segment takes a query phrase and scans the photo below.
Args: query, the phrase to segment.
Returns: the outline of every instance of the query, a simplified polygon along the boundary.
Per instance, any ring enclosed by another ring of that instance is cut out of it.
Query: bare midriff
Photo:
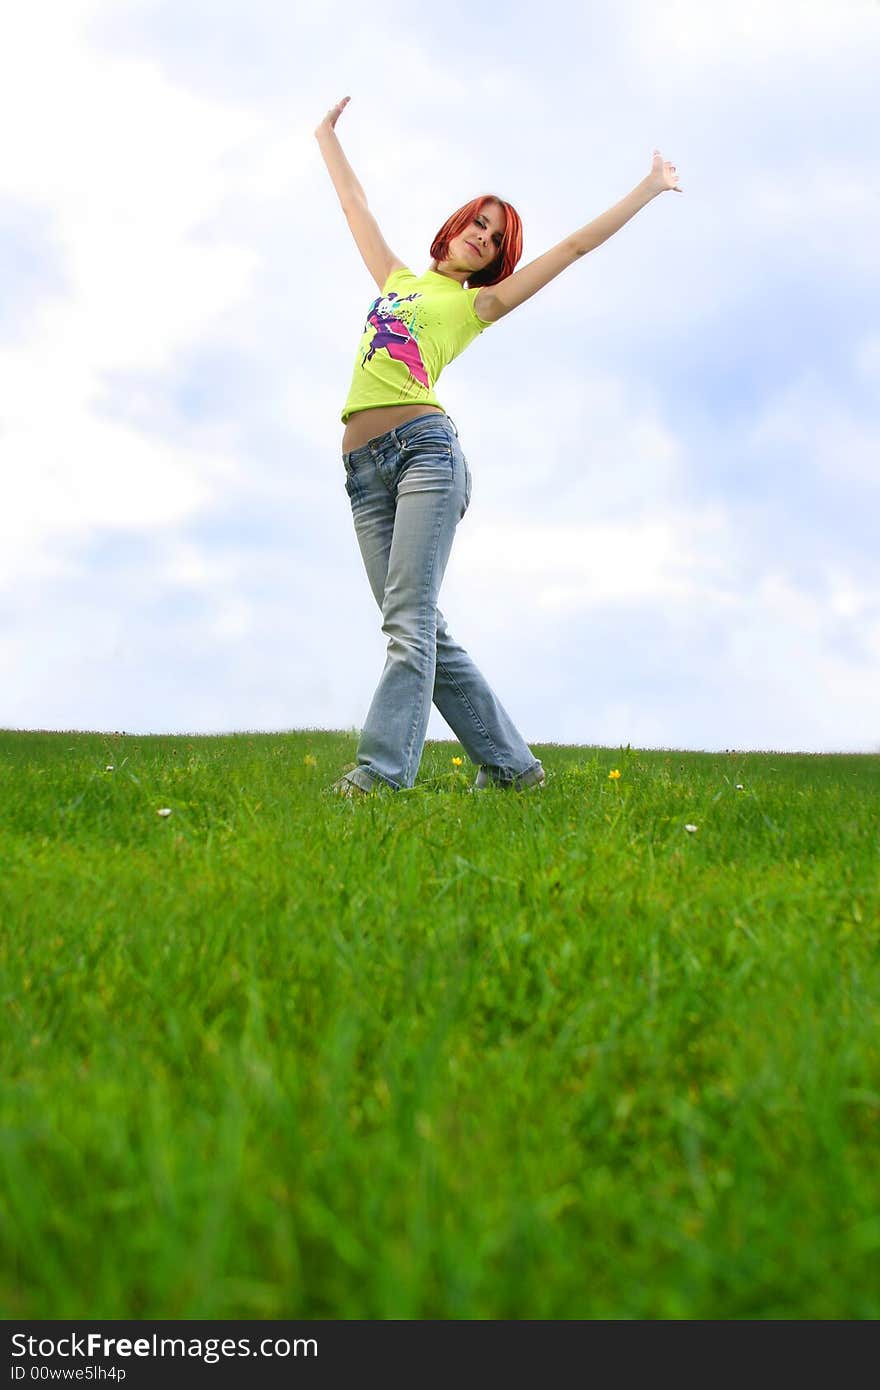
[[[446,414],[440,407],[429,405],[409,405],[405,406],[373,407],[355,412],[346,423],[342,443],[342,452],[346,453],[358,448],[406,421],[430,413]]]

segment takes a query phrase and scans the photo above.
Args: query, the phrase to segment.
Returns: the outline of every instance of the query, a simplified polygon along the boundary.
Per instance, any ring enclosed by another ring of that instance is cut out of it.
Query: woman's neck
[[[439,263],[433,260],[429,269],[435,273],[442,275],[447,278],[457,281],[463,288],[468,276],[468,270],[457,271],[450,269],[446,263]]]

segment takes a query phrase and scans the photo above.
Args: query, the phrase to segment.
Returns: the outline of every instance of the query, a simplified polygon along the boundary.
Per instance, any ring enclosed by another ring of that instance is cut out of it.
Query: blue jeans
[[[473,762],[486,768],[490,780],[505,785],[539,764],[467,652],[453,640],[437,603],[457,524],[464,516],[471,498],[471,474],[452,421],[444,414],[430,413],[405,422],[343,456],[346,490],[350,499],[357,537],[371,589],[383,616],[382,629],[388,640],[385,666],[364,723],[357,751],[357,766],[346,775],[367,792],[378,778],[396,790],[413,787],[423,751],[432,700]]]

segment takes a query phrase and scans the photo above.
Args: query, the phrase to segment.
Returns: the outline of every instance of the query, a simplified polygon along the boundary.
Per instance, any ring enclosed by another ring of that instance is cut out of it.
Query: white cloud
[[[709,6],[698,0],[665,0],[661,6],[649,0],[623,0],[623,11],[631,18],[633,45],[641,56],[652,55],[659,63],[668,54],[695,63],[740,64],[751,69],[774,66],[782,59],[793,69],[801,62],[816,58],[831,61],[840,53],[850,53],[867,42],[876,42],[876,5],[873,0],[838,0],[831,6],[824,0],[775,0],[771,5],[762,0],[731,0]]]
[[[749,467],[808,480],[820,509],[823,485],[857,513],[877,481],[878,433],[873,401],[880,351],[870,320],[792,332],[784,361],[769,363],[760,352],[794,302],[863,303],[874,276],[877,196],[868,169],[878,7],[864,4],[612,4],[573,16],[563,51],[555,34],[521,30],[532,11],[516,4],[491,44],[463,57],[458,29],[447,42],[425,11],[382,35],[358,6],[192,5],[150,6],[36,0],[9,19],[0,58],[0,118],[16,135],[0,153],[0,195],[31,214],[60,261],[29,309],[16,302],[16,341],[0,350],[0,434],[8,503],[0,517],[0,586],[10,618],[0,654],[5,692],[0,721],[47,727],[212,728],[353,725],[363,716],[384,659],[378,612],[365,584],[342,483],[339,419],[371,286],[311,136],[320,111],[348,89],[354,97],[339,134],[391,245],[417,269],[427,266],[430,237],[448,211],[485,186],[512,197],[526,218],[526,262],[626,193],[657,142],[678,161],[687,195],[655,202],[620,234],[479,340],[439,383],[474,473],[474,501],[456,542],[441,602],[455,632],[457,615],[538,737],[712,746],[877,746],[874,710],[880,650],[874,559],[816,514],[821,553],[797,553],[793,527],[743,490]],[[376,100],[375,73],[397,82],[406,100]],[[306,46],[309,60],[290,80],[279,54]],[[213,363],[245,375],[230,404]],[[614,652],[614,687],[595,678],[606,648]]]
[[[527,521],[504,524],[484,522],[473,532],[461,535],[455,560],[457,585],[474,591],[503,590],[507,602],[519,610],[586,611],[641,599],[653,604],[671,599],[704,601],[708,592],[721,604],[728,600],[720,538],[725,533],[724,519],[716,513],[677,513],[653,511],[645,516],[612,523],[580,523]]]
[[[105,420],[95,409],[105,372],[162,366],[183,345],[206,333],[246,292],[259,258],[253,248],[210,243],[201,226],[228,189],[221,163],[263,124],[247,114],[218,107],[173,88],[153,64],[128,60],[108,61],[85,44],[80,25],[101,7],[84,3],[53,10],[51,26],[41,6],[19,8],[0,58],[0,121],[27,136],[6,143],[0,163],[0,192],[50,210],[64,269],[64,290],[38,304],[13,349],[0,351],[0,376],[5,380],[1,439],[5,457],[14,461],[0,528],[4,551],[0,583],[24,574],[65,572],[54,551],[57,536],[103,526],[152,527],[178,522],[204,502],[217,480],[233,477],[239,464],[227,455],[154,441],[138,430]]]
[[[825,565],[824,570],[824,582],[827,590],[829,611],[837,618],[859,622],[864,621],[866,625],[864,630],[867,643],[873,646],[875,656],[880,654],[880,598],[880,571],[876,574],[873,583],[869,585],[840,565]]]

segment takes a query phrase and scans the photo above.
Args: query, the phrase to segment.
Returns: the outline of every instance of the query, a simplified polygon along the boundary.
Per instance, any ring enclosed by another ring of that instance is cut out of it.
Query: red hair
[[[522,224],[520,216],[511,204],[493,194],[478,197],[465,204],[449,217],[436,234],[430,249],[431,255],[437,263],[447,258],[451,239],[462,234],[480,213],[486,202],[497,202],[506,213],[506,225],[501,244],[493,261],[470,276],[466,282],[468,288],[493,285],[512,273],[522,255]]]

